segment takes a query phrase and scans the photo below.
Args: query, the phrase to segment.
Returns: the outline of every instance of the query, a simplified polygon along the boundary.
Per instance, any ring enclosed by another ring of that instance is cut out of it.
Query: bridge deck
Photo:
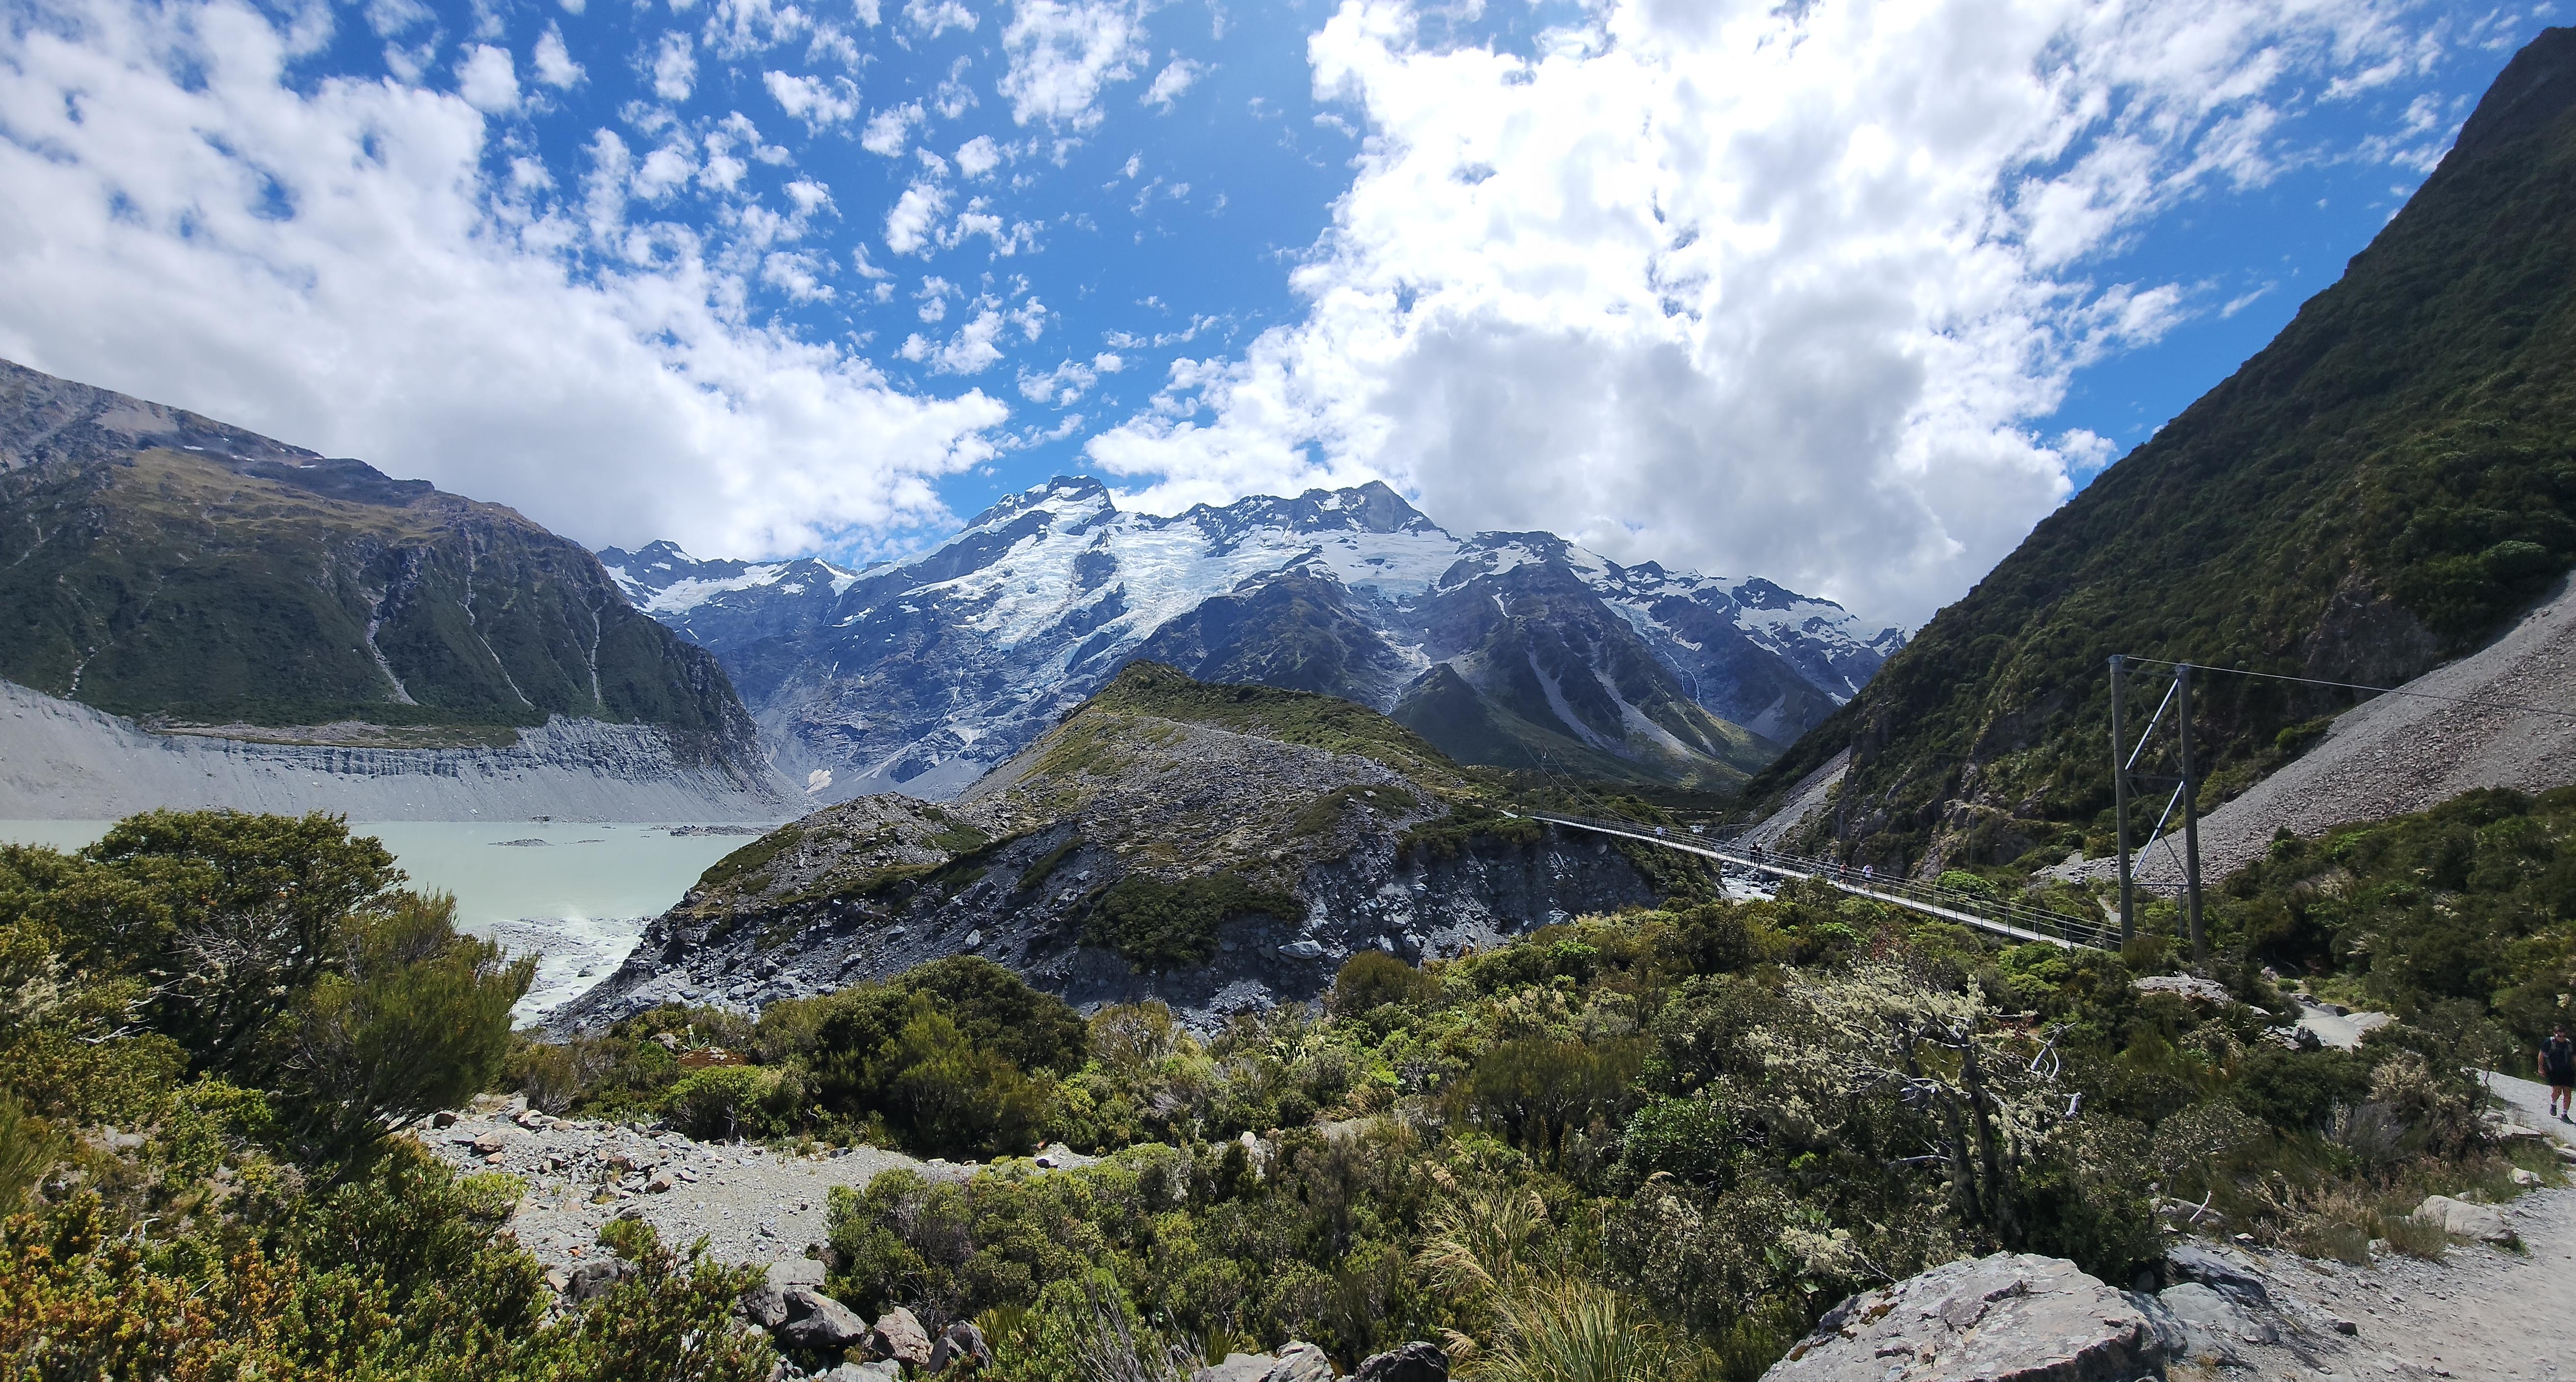
[[[1910,880],[1875,878],[1832,862],[1767,853],[1760,857],[1693,838],[1678,838],[1634,822],[1600,820],[1532,811],[1528,818],[1568,828],[1631,839],[1786,878],[1815,879],[1850,894],[1931,915],[2013,940],[2117,951],[2117,929],[2025,906],[1994,901]]]

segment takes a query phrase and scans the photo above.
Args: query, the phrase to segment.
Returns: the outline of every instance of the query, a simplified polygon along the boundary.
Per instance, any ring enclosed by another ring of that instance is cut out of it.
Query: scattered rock
[[[472,1150],[479,1156],[488,1156],[502,1152],[506,1143],[497,1133],[485,1133],[474,1138],[471,1144]]]
[[[2223,985],[2207,979],[2186,975],[2166,975],[2141,978],[2133,982],[2135,989],[2147,993],[2172,993],[2191,1001],[2231,1007],[2237,1001]]]
[[[907,1308],[896,1306],[878,1319],[867,1337],[866,1348],[871,1356],[919,1366],[926,1365],[932,1353],[932,1344],[924,1328]]]
[[[648,1181],[643,1188],[647,1194],[660,1194],[667,1193],[674,1188],[674,1183],[668,1174],[657,1174]]]
[[[632,1273],[631,1264],[621,1260],[604,1259],[579,1263],[568,1272],[568,1294],[575,1303],[584,1303],[604,1293],[620,1280]]]
[[[2182,1243],[2169,1248],[2165,1255],[2167,1277],[2177,1283],[2198,1283],[2226,1294],[2247,1305],[2267,1306],[2271,1303],[2268,1289],[2248,1264],[2230,1252],[2196,1243]]]
[[[2542,1178],[2536,1173],[2516,1166],[2510,1174],[2514,1184],[2526,1187],[2536,1187],[2542,1183]]]
[[[2331,1326],[2337,1333],[2347,1336],[2356,1336],[2358,1331],[2357,1321],[2338,1316],[2331,1319]]]
[[[788,1313],[787,1320],[772,1330],[774,1337],[791,1347],[829,1352],[843,1350],[869,1336],[869,1326],[851,1309],[807,1285],[787,1286],[782,1292]]]
[[[925,1370],[935,1374],[958,1362],[970,1363],[979,1369],[989,1369],[993,1364],[993,1358],[986,1340],[978,1328],[970,1322],[959,1321],[948,1326],[933,1344]]]
[[[1979,1378],[1994,1382],[2129,1382],[2143,1373],[2162,1373],[2168,1335],[2136,1300],[2103,1284],[2062,1258],[2000,1253],[1941,1266],[1895,1285],[1852,1297],[1828,1312],[1811,1334],[1765,1374],[1765,1382],[1882,1382],[1893,1370],[1909,1376]]]
[[[440,1110],[432,1115],[432,1123],[434,1127],[443,1129],[454,1125],[459,1121],[460,1115],[452,1110]]]
[[[1412,1341],[1393,1350],[1368,1357],[1351,1377],[1351,1382],[1449,1382],[1449,1361],[1445,1351],[1427,1341]]]
[[[773,1281],[764,1280],[744,1293],[737,1305],[737,1311],[745,1320],[763,1329],[772,1329],[787,1322],[789,1315],[784,1289]]]
[[[2473,1204],[2452,1197],[2436,1195],[2428,1197],[2417,1207],[2412,1217],[2423,1222],[2437,1224],[2446,1232],[2491,1243],[2511,1242],[2514,1235],[2499,1211],[2489,1206]]]
[[[1263,1377],[1262,1382],[1332,1382],[1335,1374],[1328,1355],[1316,1345],[1292,1340],[1280,1350],[1277,1364]]]

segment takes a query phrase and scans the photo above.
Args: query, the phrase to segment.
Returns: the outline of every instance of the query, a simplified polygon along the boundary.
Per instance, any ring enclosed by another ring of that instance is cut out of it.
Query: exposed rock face
[[[2132,1382],[2142,1375],[2161,1373],[2169,1343],[2146,1307],[2057,1258],[2001,1253],[1989,1257],[1950,1263],[1890,1287],[1853,1297],[1826,1314],[1813,1333],[1764,1375],[1766,1382]]]
[[[258,742],[208,735],[147,733],[119,717],[0,680],[0,819],[109,819],[156,807],[219,807],[292,814],[321,810],[360,820],[501,820],[542,816],[577,819],[772,821],[795,809],[795,794],[768,772],[689,760],[668,731],[656,726],[558,718],[519,732],[508,747],[401,748]]]
[[[1430,746],[1362,706],[1263,688],[1211,687],[1138,663],[1093,702],[957,803],[945,807],[885,794],[818,811],[717,864],[679,906],[655,921],[617,973],[554,1017],[566,1029],[589,1028],[663,1001],[719,1002],[747,1008],[893,974],[947,955],[978,952],[1079,1005],[1156,997],[1198,1022],[1318,994],[1349,955],[1373,947],[1411,959],[1455,952],[1579,914],[1654,901],[1656,889],[1621,845],[1500,819],[1452,827],[1474,803],[1472,786]],[[1146,962],[1102,945],[1093,921],[1130,883],[1236,879],[1247,899],[1189,958]]]
[[[1895,629],[1868,630],[1837,606],[1758,580],[1734,580],[1615,564],[1544,532],[1452,537],[1382,484],[1288,498],[1257,496],[1172,517],[1122,512],[1097,480],[1061,478],[1000,501],[935,553],[857,572],[821,562],[698,561],[666,543],[600,555],[637,605],[722,657],[793,776],[815,775],[818,802],[887,789],[943,800],[1029,743],[1136,656],[1171,663],[1202,679],[1250,682],[1348,697],[1402,718],[1463,761],[1532,766],[1534,751],[1605,777],[1735,779],[1846,700],[1904,640]],[[1416,701],[1426,681],[1459,694]]]

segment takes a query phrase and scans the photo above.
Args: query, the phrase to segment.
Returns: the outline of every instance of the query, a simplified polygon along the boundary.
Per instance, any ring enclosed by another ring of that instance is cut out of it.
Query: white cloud
[[[458,63],[458,92],[469,104],[488,114],[506,114],[518,109],[521,96],[512,58],[507,50],[489,45],[474,45],[466,50],[466,56]]]
[[[990,173],[1002,160],[1001,150],[990,136],[977,136],[955,150],[955,161],[962,174],[969,179],[979,179]]]
[[[663,35],[652,63],[651,72],[654,90],[661,99],[671,102],[686,101],[694,88],[697,67],[689,35],[674,31]]]
[[[1009,65],[996,89],[1012,103],[1014,121],[1023,125],[1038,121],[1083,131],[1099,123],[1103,115],[1096,102],[1101,88],[1109,82],[1132,79],[1147,55],[1142,45],[1141,0],[1018,0],[1013,17],[1002,34]]]
[[[1091,365],[1093,369],[1102,373],[1114,373],[1122,371],[1125,363],[1123,357],[1114,353],[1104,352],[1095,355]]]
[[[925,182],[915,182],[908,187],[887,214],[885,222],[885,240],[890,251],[898,256],[924,252],[933,241],[937,224],[946,207],[946,191]]]
[[[928,37],[934,37],[951,27],[971,32],[977,27],[978,17],[959,0],[907,0],[904,11],[905,17],[915,30]]]
[[[1157,105],[1167,112],[1172,108],[1176,100],[1192,86],[1204,71],[1200,64],[1187,59],[1177,59],[1169,64],[1157,74],[1140,100],[1140,104]]]
[[[1005,327],[1006,319],[1001,311],[989,306],[982,309],[946,343],[934,343],[918,333],[908,336],[899,352],[906,359],[929,365],[935,372],[966,375],[979,373],[1000,360],[1003,354],[994,343]]]
[[[585,68],[571,59],[559,27],[551,24],[537,42],[533,56],[533,64],[537,79],[545,84],[561,89],[568,89],[582,80]]]
[[[924,120],[923,107],[916,101],[881,110],[871,117],[863,131],[860,142],[866,150],[889,158],[900,157],[908,146],[910,128]]]
[[[461,97],[376,81],[306,77],[282,29],[235,0],[87,0],[79,25],[34,24],[20,32],[0,94],[0,186],[0,357],[187,408],[515,508],[586,543],[676,539],[695,549],[751,554],[882,543],[918,525],[949,522],[932,484],[989,459],[1007,408],[978,390],[943,399],[904,393],[844,348],[786,337],[740,309],[747,286],[721,267],[727,247],[627,219],[633,156],[612,132],[592,136],[582,203],[557,205],[515,176],[487,185],[480,161],[497,132]],[[623,252],[636,236],[654,237],[649,262]],[[792,294],[797,266],[781,260],[774,271]]]
[[[859,92],[845,76],[827,79],[804,76],[777,71],[763,73],[763,84],[782,110],[791,117],[802,120],[812,132],[846,121],[857,113]]]
[[[633,180],[632,189],[635,195],[649,202],[664,201],[698,171],[693,150],[685,143],[673,142],[655,150],[644,159]]]
[[[2089,440],[2035,436],[2080,364],[2169,329],[2185,299],[2173,285],[2093,283],[2085,266],[2176,200],[2273,176],[2279,125],[2335,76],[2372,67],[2409,41],[2394,15],[2408,0],[2213,0],[2189,6],[2150,0],[1607,1],[1588,10],[1594,28],[1543,35],[1532,59],[1456,44],[1395,0],[1344,0],[1309,48],[1319,98],[1347,100],[1369,128],[1331,229],[1290,277],[1306,311],[1229,358],[1178,360],[1152,406],[1086,444],[1095,464],[1152,481],[1138,500],[1156,509],[1384,476],[1462,528],[1552,528],[1611,554],[1769,577],[1843,600],[1865,615],[1914,622],[1964,590],[2063,497],[2100,450]]]

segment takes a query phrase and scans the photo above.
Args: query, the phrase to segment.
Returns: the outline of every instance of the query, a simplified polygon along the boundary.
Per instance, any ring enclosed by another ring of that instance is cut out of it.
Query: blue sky
[[[1716,0],[1208,3],[1203,0],[376,0],[360,5],[203,0],[14,0],[0,93],[0,300],[0,354],[511,504],[593,545],[674,537],[702,555],[895,555],[933,541],[996,496],[1064,471],[1101,473],[1144,508],[1387,478],[1451,528],[1553,528],[1619,558],[1767,577],[1909,624],[1961,592],[2053,506],[2259,348],[2403,204],[2496,71],[2550,10],[2389,0],[1818,0],[1801,8]]]

